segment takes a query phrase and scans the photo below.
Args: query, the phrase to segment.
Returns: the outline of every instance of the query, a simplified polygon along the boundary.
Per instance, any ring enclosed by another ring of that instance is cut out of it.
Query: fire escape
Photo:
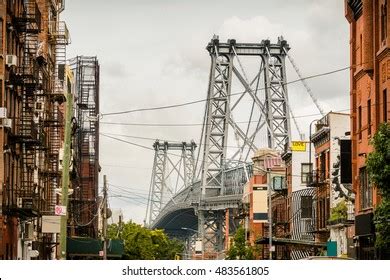
[[[84,235],[92,237],[97,237],[98,185],[99,159],[99,139],[98,135],[99,131],[98,123],[99,105],[99,64],[96,57],[83,56],[79,56],[71,60],[70,64],[75,76],[76,87],[75,94],[75,100],[76,110],[75,117],[77,130],[76,130],[73,144],[75,173],[73,180],[79,187],[75,189],[71,200],[72,223],[75,225],[74,233],[79,236]]]
[[[52,71],[49,75],[49,88],[47,89],[48,105],[48,116],[45,123],[48,134],[48,165],[47,172],[49,184],[49,187],[47,191],[47,206],[46,211],[52,215],[54,212],[54,208],[57,203],[56,189],[60,189],[61,177],[60,163],[61,157],[60,152],[62,147],[64,127],[64,113],[62,104],[65,100],[64,88],[65,82],[66,47],[70,42],[70,37],[65,22],[61,21],[47,21],[48,33],[48,39],[49,47],[53,49],[55,54],[54,73]]]
[[[24,217],[33,217],[39,215],[42,204],[42,190],[39,185],[38,172],[37,153],[42,147],[44,138],[40,126],[39,118],[35,110],[37,94],[38,76],[38,64],[36,58],[38,36],[41,26],[41,14],[35,1],[25,1],[23,8],[14,18],[16,28],[23,47],[22,57],[18,59],[21,62],[17,68],[16,72],[21,90],[20,95],[22,103],[19,109],[19,118],[16,122],[16,130],[12,138],[13,142],[19,147],[20,161],[20,171],[19,182],[11,197],[13,198],[10,202],[10,210],[19,214]]]

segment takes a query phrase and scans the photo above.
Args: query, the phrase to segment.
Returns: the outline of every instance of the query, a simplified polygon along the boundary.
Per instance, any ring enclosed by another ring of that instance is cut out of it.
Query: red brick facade
[[[372,212],[380,198],[375,188],[369,182],[365,168],[367,154],[373,150],[370,141],[381,122],[388,122],[390,116],[389,112],[390,106],[389,100],[390,70],[390,53],[389,49],[390,43],[389,28],[390,24],[389,19],[390,8],[387,0],[364,0],[360,1],[346,0],[345,5],[346,17],[350,24],[350,61],[351,65],[350,74],[351,131],[352,141],[352,170],[353,188],[356,195],[355,207],[356,215],[356,236],[358,251],[361,251],[360,258],[374,258],[373,237],[373,232],[361,232],[360,228],[372,228],[372,225],[365,225],[360,222],[366,215],[372,224]],[[371,235],[369,239],[365,237],[359,241],[359,235]]]

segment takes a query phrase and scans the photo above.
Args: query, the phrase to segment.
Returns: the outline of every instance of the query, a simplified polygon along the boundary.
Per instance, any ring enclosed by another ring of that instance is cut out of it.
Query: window
[[[312,196],[302,196],[301,199],[301,218],[312,218],[312,211],[313,201]]]
[[[3,107],[3,81],[4,80],[0,79],[0,107]]]
[[[382,42],[386,40],[387,36],[387,4],[386,2],[388,1],[385,1],[385,4],[381,5],[381,40]]]
[[[368,135],[371,135],[371,100],[368,100],[367,103],[367,123],[368,131]]]
[[[322,198],[319,198],[319,203],[318,208],[319,206],[318,224],[318,229],[322,229],[326,227],[326,217],[325,204],[325,200],[322,196]]]
[[[306,163],[302,163],[301,166],[301,183],[307,183],[308,175],[310,174],[311,168],[309,167],[313,164]]]
[[[361,132],[362,126],[362,108],[360,105],[358,108],[358,128],[359,140],[363,139],[362,138],[362,134]]]
[[[0,22],[0,53],[3,53],[3,20],[1,17]]]
[[[388,119],[387,114],[387,89],[386,89],[384,90],[383,91],[383,122],[387,122]]]
[[[369,180],[366,168],[364,168],[366,167],[360,168],[359,172],[360,188],[360,203],[361,209],[366,209],[364,208],[372,207],[372,197],[373,195],[372,190],[372,186]]]
[[[318,178],[319,182],[323,182],[324,181],[326,177],[325,178],[326,164],[326,156],[325,152],[322,152],[319,156],[320,166],[319,164],[319,169],[317,170],[318,174]]]
[[[330,151],[329,149],[326,153],[326,164],[327,164],[326,166],[325,177],[327,180],[330,176]]]
[[[360,34],[360,38],[359,53],[359,62],[361,67],[363,65],[362,56],[362,50],[363,46],[362,39],[362,34]]]

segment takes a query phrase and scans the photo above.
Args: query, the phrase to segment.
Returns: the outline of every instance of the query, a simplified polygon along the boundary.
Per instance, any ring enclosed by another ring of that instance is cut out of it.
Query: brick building
[[[309,153],[310,142],[304,141],[293,141],[289,147],[285,151],[282,155],[286,168],[287,202],[287,218],[289,232],[288,236],[290,240],[288,240],[289,247],[290,259],[301,259],[315,254],[322,247],[322,243],[316,243],[314,238],[315,218],[314,204],[315,198],[315,188],[311,188],[307,186],[307,182],[310,169],[314,161],[314,152]]]
[[[366,169],[366,156],[372,151],[372,147],[369,143],[380,123],[389,121],[389,101],[388,90],[390,83],[389,28],[390,24],[388,15],[390,10],[387,0],[345,0],[345,13],[350,25],[350,61],[351,65],[350,78],[351,129],[352,135],[352,169],[353,189],[356,194],[356,222],[355,239],[358,259],[373,259],[377,257],[374,247],[373,211],[380,198],[376,190],[369,181]]]
[[[253,175],[248,183],[244,197],[247,196],[249,204],[249,235],[248,237],[250,245],[259,244],[255,253],[256,258],[263,259],[269,259],[269,251],[268,240],[269,228],[267,208],[267,196],[268,194],[266,190],[259,196],[254,195],[255,189],[263,188],[267,189],[267,174],[264,162],[266,158],[278,157],[278,153],[276,151],[269,149],[259,149],[253,158]],[[280,189],[276,191],[272,191],[272,202],[273,204],[272,211],[274,215],[273,219],[274,223],[273,230],[273,237],[286,237],[287,232],[288,232],[286,220],[287,220],[286,214],[287,202],[285,189]],[[280,245],[275,246],[275,253],[273,254],[273,258],[284,259],[288,258],[285,245]],[[282,178],[285,174],[285,169],[283,164],[271,168],[270,179],[277,177]],[[262,213],[257,213],[259,208],[260,207]]]
[[[56,234],[43,231],[42,217],[46,215],[54,215],[54,208],[58,199],[55,189],[60,187],[59,152],[62,143],[63,120],[60,108],[64,100],[64,79],[65,47],[69,42],[69,34],[64,23],[58,19],[64,8],[64,0],[9,0],[0,2],[0,50],[0,108],[1,114],[0,139],[0,259],[29,259],[33,258],[46,259],[52,258],[56,255],[53,249],[56,242]]]
[[[98,193],[98,178],[100,169],[99,160],[99,83],[100,66],[97,57],[93,56],[78,56],[70,60],[70,66],[75,76],[74,107],[74,117],[73,122],[74,128],[72,141],[73,155],[72,185],[74,186],[74,191],[70,198],[70,215],[69,222],[71,226],[71,235],[80,236],[86,236],[94,238],[98,238],[98,212],[99,208]]]
[[[315,132],[310,138],[315,147],[314,151],[315,157],[313,173],[308,181],[308,187],[315,188],[315,236],[316,242],[323,243],[332,242],[336,250],[332,253],[328,247],[328,255],[346,256],[347,254],[351,255],[350,249],[353,245],[353,241],[354,201],[355,197],[352,191],[351,179],[351,156],[350,149],[351,145],[349,133],[350,133],[350,116],[347,114],[336,113],[330,112],[315,123]]]

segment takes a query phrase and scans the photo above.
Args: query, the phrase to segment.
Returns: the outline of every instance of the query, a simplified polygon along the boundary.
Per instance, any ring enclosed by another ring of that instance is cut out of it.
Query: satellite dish
[[[107,208],[107,218],[106,216],[107,219],[111,217],[112,215],[112,210],[109,208]]]

